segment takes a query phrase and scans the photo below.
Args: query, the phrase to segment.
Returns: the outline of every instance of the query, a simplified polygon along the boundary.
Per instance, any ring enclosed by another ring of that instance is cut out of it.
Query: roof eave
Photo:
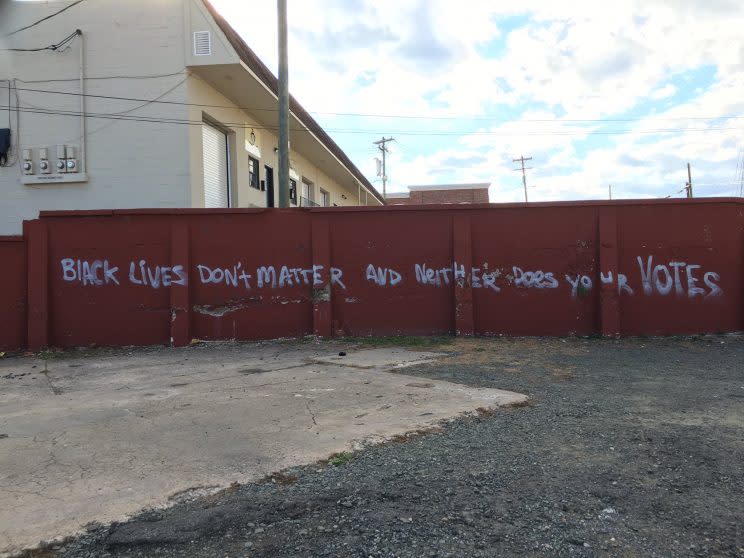
[[[235,50],[243,64],[269,89],[274,96],[278,97],[278,80],[271,71],[258,57],[237,32],[214,7],[208,0],[202,0],[205,6],[217,25]],[[290,110],[294,115],[305,127],[339,162],[358,181],[362,187],[371,193],[381,204],[385,205],[385,199],[372,185],[346,154],[294,97],[290,94]]]

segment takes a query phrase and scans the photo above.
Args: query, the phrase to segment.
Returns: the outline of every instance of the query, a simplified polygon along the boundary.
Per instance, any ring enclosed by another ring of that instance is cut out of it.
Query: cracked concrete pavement
[[[513,392],[470,387],[387,372],[392,369],[437,359],[441,355],[398,348],[357,349],[339,344],[285,343],[219,344],[177,349],[140,349],[110,353],[72,353],[46,361],[36,357],[0,359],[0,555],[13,553],[49,540],[75,534],[89,523],[119,521],[146,508],[165,506],[189,494],[216,491],[235,482],[244,483],[283,469],[327,458],[332,454],[422,428],[476,409],[522,403],[527,397]]]

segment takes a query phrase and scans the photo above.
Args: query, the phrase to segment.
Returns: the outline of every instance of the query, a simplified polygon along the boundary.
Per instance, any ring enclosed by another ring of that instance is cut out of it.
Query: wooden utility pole
[[[525,203],[528,203],[528,197],[526,179],[526,170],[530,170],[534,167],[525,167],[525,162],[533,160],[531,156],[526,158],[522,155],[519,159],[513,159],[513,162],[521,162],[521,169],[523,181],[524,193],[525,199]],[[519,168],[513,170],[519,171]]]
[[[278,155],[278,207],[285,208],[289,206],[289,102],[288,75],[287,10],[287,0],[277,0],[278,26],[279,73],[278,80],[278,120],[279,132]]]
[[[383,200],[386,196],[386,185],[387,181],[386,166],[386,154],[388,151],[386,145],[389,142],[395,141],[393,137],[386,138],[384,137],[380,140],[372,143],[377,145],[382,154],[382,171],[383,193]]]
[[[691,176],[691,170],[690,163],[687,163],[688,181],[685,186],[686,193],[686,197],[689,198],[693,198],[693,188]]]

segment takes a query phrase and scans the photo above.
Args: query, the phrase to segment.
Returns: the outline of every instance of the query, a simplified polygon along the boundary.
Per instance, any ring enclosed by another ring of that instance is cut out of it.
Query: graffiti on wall
[[[541,269],[532,270],[516,265],[507,270],[501,269],[489,270],[488,264],[468,267],[458,262],[445,266],[433,266],[427,263],[416,263],[408,270],[369,264],[358,272],[360,279],[381,288],[396,288],[409,282],[421,287],[444,288],[454,285],[499,293],[505,288],[545,290],[558,290],[563,285],[571,298],[590,293],[598,284],[615,286],[619,295],[631,296],[641,291],[646,296],[654,295],[713,298],[723,295],[719,272],[703,270],[701,265],[677,261],[658,263],[652,255],[637,257],[638,269],[637,281],[634,288],[628,276],[622,273],[600,271],[594,278],[591,274],[559,274],[553,271]],[[198,264],[192,269],[193,275],[202,285],[223,285],[238,289],[281,289],[299,287],[322,287],[326,281],[326,275],[331,286],[341,290],[348,290],[344,277],[347,272],[338,267],[329,267],[327,273],[324,266],[299,267],[265,265],[250,269],[239,262],[226,267]],[[183,287],[188,284],[189,274],[183,265],[155,265],[142,259],[128,262],[126,275],[107,259],[91,261],[65,257],[60,262],[61,276],[64,282],[86,287],[119,287],[124,283],[153,289]]]

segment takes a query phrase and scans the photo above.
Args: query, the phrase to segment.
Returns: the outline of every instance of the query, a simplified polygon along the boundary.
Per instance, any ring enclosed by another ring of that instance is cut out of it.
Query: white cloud
[[[522,196],[520,175],[512,170],[511,157],[533,155],[531,199],[606,197],[608,182],[615,184],[617,195],[650,196],[669,193],[684,182],[684,163],[690,159],[705,184],[721,184],[703,191],[709,193],[733,192],[730,175],[735,170],[744,119],[720,121],[690,119],[720,115],[744,115],[744,38],[740,30],[744,6],[736,0],[628,0],[621,2],[526,0],[520,3],[469,1],[466,6],[446,0],[296,0],[290,3],[290,88],[307,109],[318,112],[429,116],[483,115],[483,121],[318,117],[329,128],[355,128],[369,131],[369,142],[391,132],[405,139],[390,158],[391,187],[437,181],[495,180],[494,200],[512,201]],[[213,1],[270,67],[276,66],[276,23],[274,2]],[[708,87],[694,81],[685,86],[679,78],[701,68],[711,68],[715,82]],[[346,148],[371,179],[375,168],[369,150]],[[576,119],[623,119],[629,110],[634,119],[642,106],[644,119],[627,122],[571,122]],[[405,135],[406,131],[426,131],[453,136]],[[609,130],[633,130],[633,135],[600,135]],[[506,26],[512,16],[525,17],[515,29]],[[338,135],[336,140],[345,148],[348,136]],[[674,129],[674,133],[656,134],[648,132]],[[686,99],[670,107],[674,98]],[[459,160],[463,167],[452,171]]]
[[[668,98],[673,96],[677,93],[678,89],[674,85],[670,83],[656,89],[650,93],[650,98],[656,100],[660,100]]]

